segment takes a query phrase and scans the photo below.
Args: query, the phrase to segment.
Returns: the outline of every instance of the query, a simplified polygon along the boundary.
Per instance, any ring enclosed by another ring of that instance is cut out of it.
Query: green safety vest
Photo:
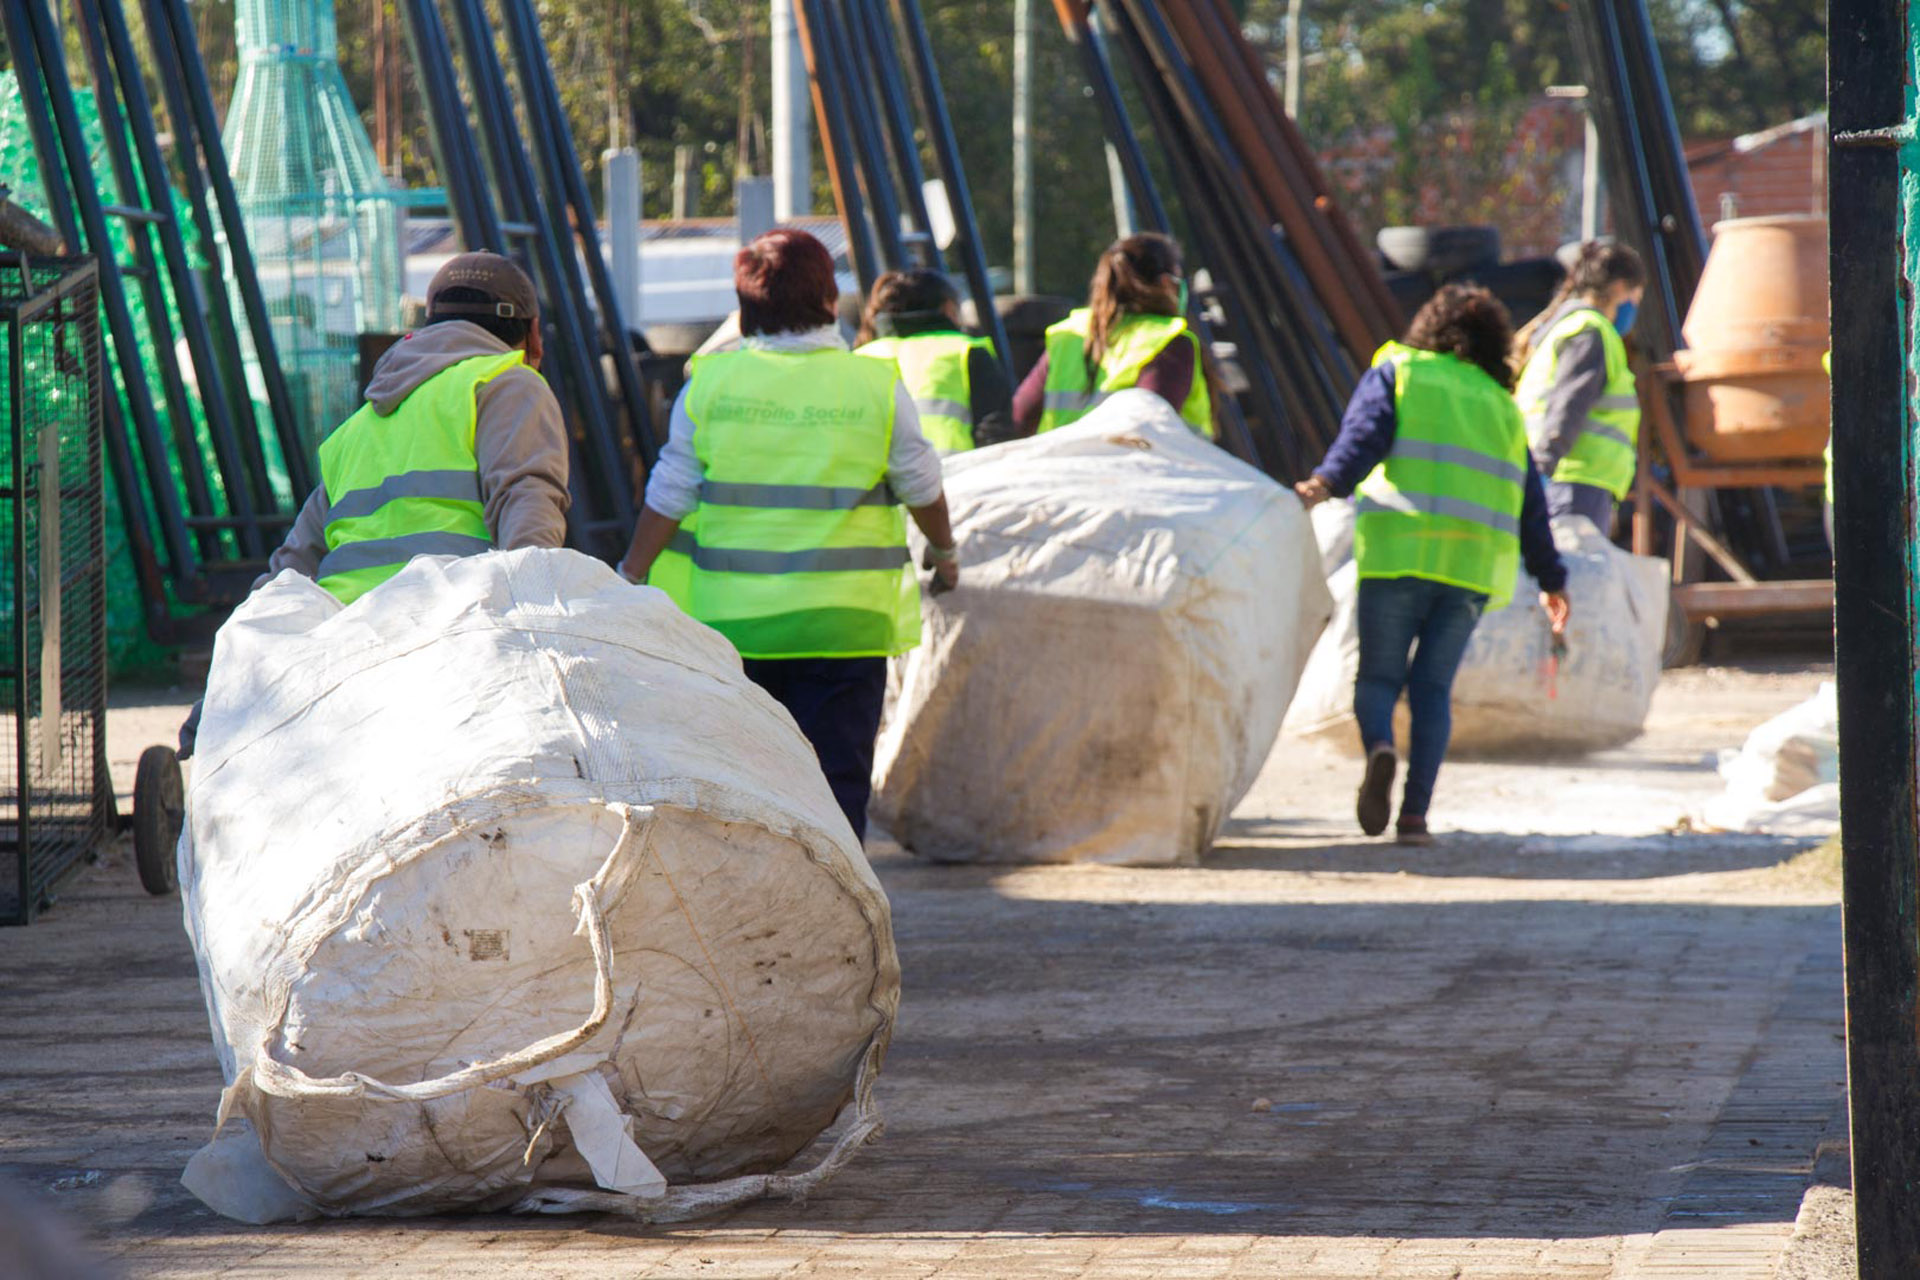
[[[968,368],[970,353],[976,349],[992,352],[991,341],[950,331],[939,331],[898,338],[880,338],[859,348],[857,354],[873,358],[894,360],[903,382],[916,407],[923,432],[941,455],[963,452],[974,449],[974,426]]]
[[[1390,361],[1394,366],[1396,431],[1390,454],[1356,489],[1355,555],[1359,578],[1421,577],[1486,594],[1497,609],[1510,599],[1519,566],[1519,521],[1524,499],[1528,457],[1524,424],[1510,394],[1482,370],[1454,356],[1388,343],[1376,354],[1374,365]]]
[[[1179,413],[1191,428],[1210,439],[1215,437],[1209,394],[1201,362],[1199,344],[1184,318],[1147,314],[1127,315],[1109,336],[1109,345],[1099,365],[1097,385],[1089,387],[1084,350],[1091,335],[1091,310],[1082,307],[1045,331],[1045,349],[1048,362],[1039,431],[1047,431],[1075,422],[1116,391],[1135,387],[1143,370],[1164,348],[1183,335],[1195,345],[1193,384]]]
[[[680,527],[650,572],[649,583],[666,591],[687,614],[723,633],[745,658],[890,656],[914,647],[920,636],[920,598],[907,547],[904,511],[886,485],[898,374],[891,364],[832,349],[795,353],[745,349],[692,357],[685,396],[703,477],[698,508]]]
[[[1631,490],[1637,469],[1637,444],[1641,413],[1635,378],[1629,366],[1624,342],[1609,320],[1596,309],[1580,308],[1555,323],[1532,353],[1523,369],[1515,394],[1527,423],[1530,438],[1537,438],[1543,424],[1549,397],[1557,379],[1560,350],[1571,337],[1591,329],[1600,332],[1605,352],[1607,383],[1603,396],[1592,409],[1574,445],[1555,467],[1551,480],[1596,486],[1621,499]]]
[[[475,448],[478,388],[504,372],[524,365],[524,352],[473,357],[442,370],[413,390],[390,415],[381,415],[368,403],[328,435],[317,450],[329,512],[324,534],[328,550],[315,572],[319,584],[346,605],[393,576],[417,555],[476,555],[495,545],[485,521]]]

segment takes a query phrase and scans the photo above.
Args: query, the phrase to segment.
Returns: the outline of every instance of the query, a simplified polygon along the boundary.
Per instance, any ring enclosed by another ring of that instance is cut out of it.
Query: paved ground
[[[1359,840],[1350,828],[1351,762],[1284,741],[1204,870],[946,869],[875,851],[893,904],[906,982],[902,1018],[882,1084],[889,1131],[811,1203],[759,1205],[705,1225],[648,1230],[610,1219],[453,1219],[254,1229],[214,1218],[177,1185],[178,1169],[207,1135],[220,1083],[176,902],[142,898],[123,849],[89,872],[38,925],[0,934],[0,1172],[73,1224],[125,1274],[141,1276],[1184,1277],[1765,1278],[1842,1276],[1847,1266],[1845,1191],[1821,1189],[1789,1250],[1817,1153],[1845,1170],[1834,1118],[1843,1076],[1837,881],[1830,858],[1793,841],[1668,833],[1716,784],[1703,756],[1811,692],[1817,672],[1688,671],[1662,688],[1648,736],[1630,748],[1575,764],[1452,764],[1434,815],[1444,843],[1422,852]],[[111,747],[121,769],[179,718],[168,697],[116,712]]]

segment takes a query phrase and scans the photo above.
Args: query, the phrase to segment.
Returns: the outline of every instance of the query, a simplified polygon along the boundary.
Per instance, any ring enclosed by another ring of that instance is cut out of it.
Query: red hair
[[[740,250],[734,261],[734,280],[740,306],[740,331],[745,336],[807,330],[836,323],[836,304],[839,296],[832,257],[822,242],[801,229],[779,228],[761,235]]]

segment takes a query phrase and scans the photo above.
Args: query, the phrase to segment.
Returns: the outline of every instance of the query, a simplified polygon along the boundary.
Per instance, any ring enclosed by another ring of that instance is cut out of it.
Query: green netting
[[[279,360],[291,387],[303,437],[310,447],[360,405],[357,369],[359,333],[398,331],[403,287],[398,197],[378,169],[373,148],[339,70],[334,7],[330,0],[238,0],[235,35],[242,65],[224,128],[224,141],[260,281],[273,321]]]
[[[107,520],[108,589],[106,606],[110,668],[115,675],[164,676],[172,673],[174,654],[147,637],[143,601],[121,519]],[[49,216],[38,157],[32,143],[19,86],[13,70],[0,71],[0,172],[5,174],[16,202],[43,218]],[[121,193],[105,151],[104,136],[92,90],[77,89],[74,104],[83,125],[95,179],[105,200],[123,204],[144,204],[146,192]],[[137,289],[129,289],[127,298],[139,344],[140,368],[131,372],[159,392],[159,360],[177,360],[176,352],[156,352],[149,333],[143,298]],[[225,498],[200,403],[190,390],[193,431],[217,506],[225,513]],[[113,219],[109,224],[116,262],[133,263],[134,235],[154,236],[153,228]],[[187,242],[189,259],[197,269],[206,266],[185,202],[176,195],[175,212]],[[125,371],[102,319],[102,341],[131,433],[130,416],[125,413]],[[179,304],[162,272],[162,283],[176,334],[179,330]],[[172,478],[184,509],[186,498],[178,458],[169,450]],[[110,510],[118,512],[118,496],[110,470],[106,479]],[[170,445],[173,438],[164,401],[159,404],[163,432]],[[160,259],[158,242],[151,242],[153,256]]]

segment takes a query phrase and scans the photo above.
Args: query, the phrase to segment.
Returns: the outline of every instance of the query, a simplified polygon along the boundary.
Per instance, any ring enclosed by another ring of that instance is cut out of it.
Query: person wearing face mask
[[[962,329],[958,295],[948,277],[930,269],[883,272],[873,284],[855,345],[857,355],[894,361],[918,411],[923,432],[941,455],[963,452],[1011,438],[1009,382],[989,339],[969,336]]]
[[[1046,330],[1045,352],[1015,393],[1013,410],[1016,436],[1059,428],[1079,419],[1115,391],[1136,387],[1155,392],[1165,399],[1197,433],[1214,439],[1211,405],[1197,338],[1185,318],[1188,298],[1178,245],[1164,234],[1144,233],[1117,241],[1102,254],[1091,282],[1088,305]]]
[[[1640,406],[1623,338],[1630,331],[1647,282],[1644,263],[1630,246],[1597,239],[1585,244],[1552,303],[1518,335],[1516,346],[1523,363],[1515,394],[1526,421],[1530,449],[1536,466],[1548,480],[1547,501],[1553,516],[1574,514],[1588,517],[1604,534],[1610,534],[1617,506],[1630,490],[1636,475]]]

